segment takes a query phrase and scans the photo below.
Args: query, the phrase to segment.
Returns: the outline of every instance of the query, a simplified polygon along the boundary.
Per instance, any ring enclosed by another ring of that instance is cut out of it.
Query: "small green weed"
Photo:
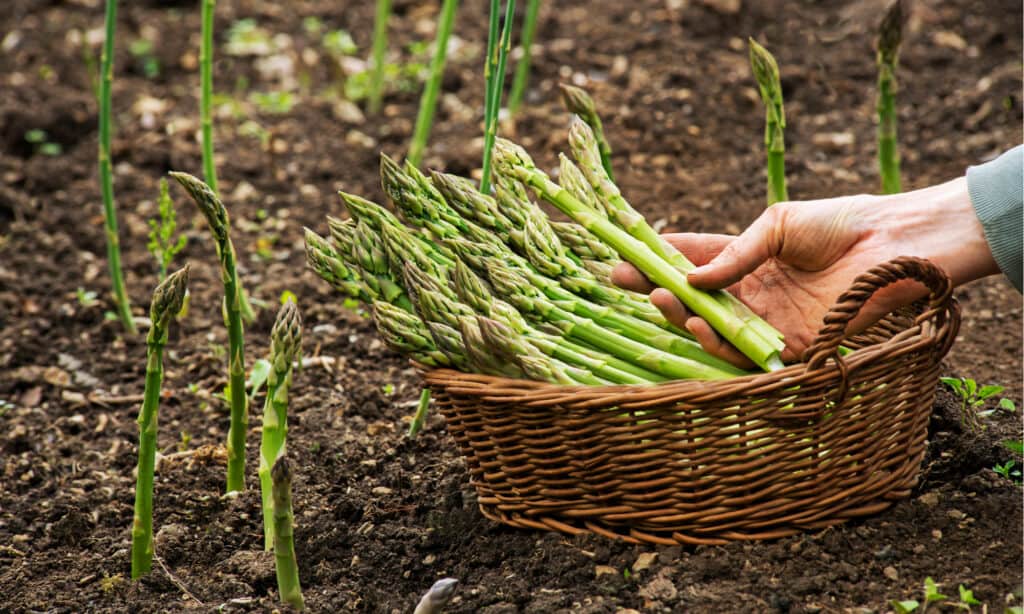
[[[946,595],[939,592],[938,585],[931,577],[926,577],[924,584],[924,603],[913,599],[905,600],[893,600],[889,602],[897,614],[924,614],[932,604],[938,604],[970,612],[972,607],[981,603],[974,596],[972,591],[968,589],[962,584],[958,586],[958,596],[956,602]]]
[[[987,400],[1001,393],[1005,387],[998,385],[987,385],[979,386],[976,381],[970,378],[959,378],[943,377],[939,379],[952,390],[959,398],[961,402],[961,417],[962,423],[966,423],[973,427],[978,426],[978,419],[987,417],[998,411],[1010,413],[1017,411],[1015,404],[1011,399],[1001,398],[996,408],[984,410]]]
[[[33,149],[33,153],[49,156],[58,156],[62,154],[63,150],[61,144],[56,142],[50,141],[48,133],[44,130],[40,129],[32,129],[24,132],[24,137],[25,141],[31,144]]]
[[[147,39],[134,39],[129,46],[129,51],[139,66],[143,75],[150,80],[159,77],[161,70],[160,62],[154,53],[154,46],[152,41]]]
[[[160,181],[160,191],[158,201],[158,217],[149,220],[150,231],[147,249],[156,260],[158,265],[158,276],[161,281],[166,278],[168,267],[174,256],[184,248],[187,242],[187,237],[182,234],[175,238],[176,226],[176,214],[173,203],[168,192],[168,182],[163,177]]]

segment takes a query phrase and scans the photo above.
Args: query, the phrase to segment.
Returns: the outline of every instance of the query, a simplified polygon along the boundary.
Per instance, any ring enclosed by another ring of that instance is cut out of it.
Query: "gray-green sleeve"
[[[972,203],[984,230],[985,236],[997,264],[1018,291],[1022,291],[1022,264],[1024,228],[1024,146],[1018,146],[985,164],[969,167],[967,171],[968,190]]]

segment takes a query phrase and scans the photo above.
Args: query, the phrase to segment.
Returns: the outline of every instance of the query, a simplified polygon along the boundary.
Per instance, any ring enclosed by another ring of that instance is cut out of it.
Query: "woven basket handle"
[[[818,369],[829,357],[835,357],[842,370],[843,366],[838,359],[838,348],[844,339],[847,325],[859,312],[865,303],[879,290],[901,280],[916,280],[929,289],[929,308],[916,319],[918,324],[948,309],[953,289],[951,280],[939,267],[927,260],[915,257],[902,256],[872,268],[856,278],[848,290],[843,293],[823,319],[823,325],[813,343],[802,354],[808,370]]]

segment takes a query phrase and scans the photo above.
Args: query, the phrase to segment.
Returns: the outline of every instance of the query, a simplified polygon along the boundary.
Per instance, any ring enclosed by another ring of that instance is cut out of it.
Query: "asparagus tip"
[[[582,88],[560,82],[558,86],[561,92],[563,104],[569,112],[575,115],[592,115],[596,113],[596,109],[595,104],[591,96]]]
[[[186,264],[183,268],[169,275],[164,281],[160,283],[154,291],[150,312],[150,318],[154,325],[164,329],[170,319],[181,311],[188,285],[190,270],[190,265]]]
[[[887,10],[881,22],[876,45],[881,61],[888,63],[894,63],[901,42],[904,17],[903,4],[902,0],[894,0]]]

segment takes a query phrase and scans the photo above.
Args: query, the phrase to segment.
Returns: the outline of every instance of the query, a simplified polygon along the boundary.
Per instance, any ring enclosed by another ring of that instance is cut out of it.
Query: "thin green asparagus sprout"
[[[656,232],[646,221],[622,196],[618,188],[603,171],[598,158],[597,147],[592,132],[585,123],[574,118],[569,133],[570,144],[577,159],[607,215],[631,236],[645,244],[665,261],[684,275],[694,268],[690,261]],[[781,350],[784,345],[781,341],[782,335],[754,313],[743,303],[730,293],[722,291],[710,293],[722,306],[724,313],[732,313],[766,341],[768,345],[774,346]]]
[[[350,194],[342,193],[345,204],[351,215],[375,231],[382,232],[384,227],[392,227],[406,233],[411,233],[395,216],[381,206],[372,202]],[[437,263],[448,267],[453,264],[450,250],[424,236],[410,234],[414,242]],[[336,224],[329,219],[329,224]]]
[[[361,280],[361,276],[355,271],[344,263],[341,258],[327,240],[319,236],[312,230],[305,228],[305,247],[307,264],[315,273],[337,290],[349,297],[367,303],[374,300],[373,295]]]
[[[372,300],[383,300],[411,312],[413,307],[404,289],[393,275],[377,231],[370,229],[364,221],[351,219],[344,221],[328,217],[334,251],[343,268],[351,270],[356,273],[355,277],[365,289],[364,293]]]
[[[426,365],[439,367],[452,366],[452,361],[446,354],[439,351],[428,328],[418,316],[394,305],[381,301],[373,301],[372,312],[375,324],[386,344],[392,349],[400,353],[409,355],[415,360]]]
[[[372,47],[372,68],[368,98],[368,110],[373,114],[377,114],[381,108],[385,63],[385,56],[387,45],[387,35],[388,23],[391,12],[391,0],[377,0]]]
[[[274,531],[274,548],[278,587],[281,600],[300,611],[304,610],[304,604],[299,577],[293,537],[292,480],[292,473],[286,457],[283,454],[276,459],[271,471]]]
[[[448,357],[452,364],[456,369],[465,371],[469,370],[469,361],[460,331],[445,323],[431,321],[426,323],[428,329],[437,346],[438,350]]]
[[[895,107],[895,97],[898,87],[896,77],[899,49],[902,37],[903,17],[902,0],[895,0],[891,5],[881,23],[877,40],[878,92],[877,112],[879,121],[878,128],[878,157],[883,193],[889,194],[901,192],[900,163],[897,135],[897,115]]]
[[[520,41],[520,46],[522,50],[522,55],[517,64],[513,82],[510,92],[508,107],[510,115],[514,115],[518,110],[523,98],[530,73],[531,57],[531,49],[534,37],[539,10],[540,0],[527,0],[527,8]]]
[[[662,351],[613,331],[589,319],[577,315],[546,298],[524,278],[509,267],[504,266],[493,260],[488,271],[491,283],[497,293],[523,313],[531,314],[540,321],[552,324],[559,328],[566,334],[629,362],[668,377],[683,379],[725,379],[737,375],[736,369],[725,370],[696,360]]]
[[[631,225],[633,233],[646,228],[653,237],[653,243],[642,241],[589,208],[552,181],[536,167],[523,149],[504,139],[498,139],[495,148],[497,171],[517,178],[533,188],[546,200],[618,251],[623,258],[636,266],[655,283],[668,289],[759,366],[772,371],[783,366],[778,356],[784,344],[776,337],[773,341],[762,335],[751,323],[759,318],[747,309],[746,314],[731,305],[743,305],[737,302],[726,305],[712,293],[707,293],[693,288],[684,275],[694,266],[656,234],[638,214]]]
[[[201,13],[201,41],[199,58],[201,77],[200,117],[202,141],[202,159],[205,179],[207,184],[214,193],[218,195],[218,186],[214,156],[213,133],[211,108],[212,94],[212,69],[214,16],[216,0],[202,0]]]
[[[112,286],[113,297],[119,318],[128,333],[135,335],[137,331],[127,293],[122,268],[118,224],[113,192],[113,183],[111,153],[111,96],[113,76],[114,41],[117,5],[116,0],[107,0],[105,15],[105,37],[101,57],[101,75],[99,91],[99,142],[98,146],[99,178],[104,208],[105,231],[108,263]]]
[[[271,334],[271,369],[267,382],[267,393],[264,407],[258,475],[260,483],[264,524],[265,549],[269,551],[274,546],[274,521],[271,476],[271,469],[276,461],[285,454],[288,428],[287,422],[288,396],[292,381],[293,363],[301,353],[302,325],[300,313],[293,299],[287,299],[278,312]]]
[[[588,93],[581,88],[566,84],[558,84],[562,94],[563,104],[570,113],[582,119],[591,129],[598,146],[601,162],[610,180],[615,181],[611,163],[611,148],[604,133],[602,121],[597,113],[595,103]]]
[[[469,305],[462,303],[447,283],[421,270],[412,263],[406,263],[403,267],[403,283],[409,290],[410,296],[416,308],[416,313],[426,322],[441,322],[453,327],[457,327],[457,317],[465,315],[474,315],[474,311]]]
[[[611,275],[615,265],[603,260],[592,260],[586,259],[581,262],[583,267],[600,282],[606,284],[611,284]]]
[[[245,370],[243,326],[241,312],[241,287],[238,281],[235,250],[230,237],[230,224],[227,211],[222,202],[204,182],[186,173],[173,172],[169,173],[184,187],[205,217],[215,241],[224,287],[223,314],[228,333],[228,364],[231,418],[227,444],[228,459],[226,491],[243,491],[245,487],[245,453],[248,422],[247,399],[245,388]]]
[[[769,206],[775,203],[788,200],[785,176],[785,154],[784,131],[786,125],[781,84],[776,60],[769,52],[752,38],[749,38],[749,56],[752,69],[766,112],[765,143],[767,155],[767,202]]]
[[[412,141],[409,148],[408,159],[415,165],[420,165],[434,116],[437,98],[441,85],[445,65],[448,42],[452,28],[457,4],[457,0],[444,0],[441,11],[439,16],[433,56],[431,62],[429,76],[425,84],[421,99]]]
[[[500,41],[495,49],[492,41],[497,34],[496,25],[498,5],[497,0],[491,0],[490,37],[488,43],[488,57],[486,61],[485,72],[486,92],[484,124],[484,144],[482,168],[481,191],[489,194],[491,169],[492,149],[497,132],[507,57],[510,52],[511,31],[513,24],[515,0],[507,0],[503,27]]]
[[[617,253],[580,225],[570,222],[562,222],[552,221],[551,225],[559,239],[568,249],[583,261],[587,260],[608,263],[614,263],[619,261]]]
[[[407,436],[411,438],[416,436],[422,428],[425,422],[428,413],[431,396],[431,392],[429,388],[422,388],[416,411],[410,423]]]
[[[167,341],[167,329],[172,319],[181,309],[188,284],[189,270],[188,265],[167,277],[155,290],[150,309],[151,327],[147,336],[147,363],[143,405],[138,418],[139,430],[139,454],[131,548],[132,580],[150,572],[154,552],[153,545],[153,497],[154,475],[157,435],[157,417],[163,373],[162,354]]]
[[[495,232],[500,235],[505,234],[516,225],[502,210],[494,199],[478,191],[472,181],[455,175],[436,172],[432,172],[431,177],[433,184],[442,195],[445,201],[464,219],[474,221],[482,226]]]

